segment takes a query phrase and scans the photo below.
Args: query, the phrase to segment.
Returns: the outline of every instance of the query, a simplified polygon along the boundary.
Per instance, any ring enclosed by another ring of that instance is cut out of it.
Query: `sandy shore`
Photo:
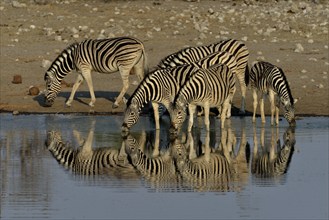
[[[323,1],[279,1],[274,4],[270,1],[213,1],[209,0],[193,1],[174,0],[132,1],[76,1],[72,0],[60,1],[35,0],[17,1],[4,0],[0,2],[1,21],[0,26],[1,30],[0,91],[0,112],[39,113],[96,113],[108,114],[122,112],[125,108],[124,104],[114,110],[110,109],[121,88],[122,82],[119,73],[107,74],[92,73],[97,100],[94,108],[88,107],[89,93],[86,83],[81,86],[71,107],[65,109],[64,104],[70,93],[71,87],[64,85],[53,106],[49,108],[43,107],[43,94],[33,96],[29,94],[29,88],[36,85],[42,92],[45,88],[44,75],[47,68],[47,63],[52,62],[63,49],[73,42],[89,38],[97,38],[127,36],[134,36],[144,42],[150,68],[154,67],[163,57],[186,46],[193,46],[217,42],[223,39],[234,38],[245,42],[250,52],[249,66],[256,60],[265,60],[281,67],[284,71],[290,84],[294,98],[300,99],[296,105],[296,115],[329,115],[328,104],[329,97],[328,84],[328,25],[329,6]],[[138,84],[137,77],[132,75],[127,97],[132,93]],[[252,112],[252,102],[251,91],[249,88],[246,109]],[[73,72],[63,79],[69,84],[74,82],[77,74]],[[14,75],[22,75],[22,84],[12,83]],[[240,106],[240,92],[238,88],[234,101],[235,106]],[[270,108],[266,106],[267,114]]]

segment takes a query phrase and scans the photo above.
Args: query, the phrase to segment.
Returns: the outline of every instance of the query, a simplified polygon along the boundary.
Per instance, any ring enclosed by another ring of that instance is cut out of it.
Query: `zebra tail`
[[[248,87],[250,79],[249,81],[249,67],[247,63],[246,67],[245,72],[245,78],[244,76],[245,80],[245,83],[247,87]]]

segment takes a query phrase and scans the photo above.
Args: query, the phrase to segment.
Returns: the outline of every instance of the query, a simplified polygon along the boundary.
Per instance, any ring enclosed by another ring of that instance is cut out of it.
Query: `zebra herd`
[[[94,106],[96,100],[93,87],[91,74],[92,70],[102,73],[120,72],[123,83],[123,87],[112,108],[118,107],[129,86],[129,74],[137,74],[140,83],[127,102],[121,131],[128,132],[133,125],[137,123],[143,106],[151,102],[154,112],[156,130],[160,128],[160,117],[159,108],[162,104],[169,112],[172,124],[172,131],[178,132],[186,117],[187,107],[190,113],[188,131],[193,127],[193,115],[198,105],[204,108],[206,129],[209,130],[209,107],[217,107],[220,113],[221,127],[224,127],[225,118],[231,117],[231,104],[236,90],[235,85],[236,78],[240,85],[242,98],[240,110],[241,114],[245,113],[245,100],[247,88],[249,84],[253,90],[253,122],[255,122],[255,116],[258,103],[257,92],[261,93],[260,106],[262,123],[265,123],[264,106],[264,95],[268,94],[271,104],[271,124],[274,125],[274,114],[276,114],[275,125],[279,124],[279,107],[281,103],[284,107],[284,116],[291,126],[295,126],[294,101],[286,78],[282,69],[267,62],[256,62],[249,71],[248,63],[249,51],[243,42],[234,39],[224,40],[210,45],[185,48],[162,59],[155,70],[148,72],[147,58],[143,43],[137,39],[129,37],[121,37],[109,39],[86,40],[79,43],[75,43],[66,48],[55,60],[46,72],[44,78],[46,82],[45,106],[51,106],[61,88],[61,82],[66,75],[73,70],[80,71],[66,105],[71,106],[76,91],[83,80],[86,80],[91,96],[90,106]]]

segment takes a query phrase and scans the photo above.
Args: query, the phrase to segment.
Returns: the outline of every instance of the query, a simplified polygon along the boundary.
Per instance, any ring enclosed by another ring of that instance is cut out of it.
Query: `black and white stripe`
[[[193,118],[197,106],[201,106],[204,107],[205,113],[205,123],[207,131],[210,129],[209,110],[212,107],[222,108],[221,119],[221,127],[223,128],[225,123],[226,113],[230,108],[233,96],[235,92],[235,79],[231,70],[225,64],[218,64],[220,65],[215,65],[208,69],[200,69],[191,76],[190,77],[181,88],[175,98],[172,115],[172,124],[176,132],[179,131],[186,117],[186,107],[188,106],[190,116],[189,121],[188,132],[191,131],[193,124]]]
[[[134,38],[128,37],[118,37],[120,38],[100,39],[95,40],[89,39],[79,43],[75,43],[66,48],[54,61],[45,74],[46,87],[45,102],[45,106],[51,106],[61,89],[60,83],[66,75],[73,70],[81,71],[78,75],[77,79],[73,86],[71,94],[65,105],[70,106],[76,92],[81,83],[86,80],[90,92],[91,98],[90,106],[94,106],[96,99],[94,94],[94,90],[92,82],[91,71],[94,71],[102,73],[112,73],[120,70],[121,77],[123,81],[123,87],[118,97],[113,105],[114,108],[118,106],[129,86],[129,82],[128,78],[130,74],[135,73],[141,81],[147,72],[146,56],[143,44],[142,42]]]
[[[142,176],[144,178],[152,185],[152,188],[166,188],[172,184],[177,185],[178,175],[176,169],[175,164],[168,150],[160,154],[153,152],[153,156],[149,154],[144,152],[142,148],[146,146],[141,146],[141,144],[130,134],[125,137],[125,147],[127,155],[129,161],[134,167]],[[156,137],[155,142],[159,141],[159,133]],[[157,147],[155,145],[154,149],[155,151]]]
[[[156,70],[148,74],[143,80],[132,95],[128,101],[123,124],[122,129],[127,130],[131,128],[138,121],[141,108],[147,103],[152,102],[154,113],[156,129],[160,129],[159,119],[160,115],[158,109],[159,103],[163,104],[171,115],[171,106],[174,99],[180,88],[190,76],[200,68],[208,68],[219,63],[226,64],[234,73],[237,67],[233,54],[221,51],[216,53],[211,54],[195,63],[187,64],[180,66],[169,68]],[[230,117],[231,110],[227,112],[227,117]]]
[[[264,102],[264,96],[268,94],[271,105],[271,124],[274,125],[274,114],[276,115],[275,122],[278,126],[279,122],[279,112],[280,102],[284,107],[284,116],[290,125],[295,125],[295,120],[294,105],[295,101],[292,96],[289,84],[284,73],[282,69],[270,63],[261,61],[254,64],[250,72],[250,84],[253,91],[253,122],[255,122],[256,110],[257,110],[258,100],[257,94],[259,91],[261,96],[260,101],[261,117],[262,123],[265,123]]]
[[[223,51],[227,52],[233,55],[237,64],[237,68],[235,73],[240,85],[242,96],[240,112],[243,113],[245,112],[245,105],[246,89],[249,79],[249,75],[248,62],[249,52],[246,46],[243,42],[233,39],[227,39],[219,42],[204,46],[192,47],[186,48],[179,51],[168,56],[160,61],[158,65],[159,68],[165,68],[177,66],[182,65],[189,63],[193,63],[211,54],[216,52]]]
[[[264,127],[261,134],[262,135],[261,140],[261,147],[259,150],[255,129],[254,132],[254,146],[253,155],[251,163],[251,173],[256,177],[268,178],[271,177],[279,177],[285,174],[287,171],[291,162],[292,156],[294,152],[295,140],[295,134],[294,127],[288,127],[283,135],[284,143],[281,147],[280,139],[276,139],[276,137],[272,129],[271,143],[270,147],[265,145],[264,136]]]
[[[49,151],[53,154],[54,158],[58,161],[58,163],[77,174],[86,175],[95,175],[107,173],[107,172],[122,168],[125,169],[133,168],[129,163],[126,156],[121,153],[118,149],[110,148],[101,148],[91,149],[91,140],[87,140],[81,148],[77,149],[72,148],[68,144],[63,142],[62,138],[60,133],[56,131],[51,131],[47,133],[47,140],[46,144]]]

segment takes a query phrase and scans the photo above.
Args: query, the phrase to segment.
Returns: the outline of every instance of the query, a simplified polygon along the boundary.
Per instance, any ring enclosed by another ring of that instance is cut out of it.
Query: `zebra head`
[[[62,139],[61,134],[57,131],[49,131],[48,133],[47,131],[47,136],[46,143],[45,143],[48,148],[49,149],[53,149],[56,144],[61,143],[62,143]]]
[[[294,103],[289,102],[284,102],[284,116],[288,122],[290,126],[296,126],[295,115],[294,104],[297,101],[292,102]]]
[[[46,83],[45,102],[45,106],[48,107],[52,106],[54,102],[54,101],[58,94],[61,88],[61,84],[59,80],[58,81],[54,74],[54,73],[50,71],[47,71],[45,74],[44,79]]]
[[[186,102],[184,101],[185,99],[181,96],[179,96],[176,100],[171,109],[171,130],[170,128],[171,133],[178,133],[181,129],[182,125],[185,120],[187,114],[186,111]]]
[[[132,100],[128,100],[127,107],[124,114],[124,121],[122,125],[122,132],[128,132],[131,127],[135,124],[136,124],[139,119],[140,111],[140,107],[137,103]]]
[[[179,167],[185,164],[185,160],[187,159],[187,152],[185,144],[180,140],[176,137],[170,141],[170,146],[172,158],[174,159],[174,161],[178,167]]]
[[[125,152],[127,153],[128,157],[128,158],[133,165],[137,165],[135,164],[137,163],[139,158],[139,154],[141,154],[140,145],[140,144],[133,136],[129,134],[124,138],[125,148]]]

